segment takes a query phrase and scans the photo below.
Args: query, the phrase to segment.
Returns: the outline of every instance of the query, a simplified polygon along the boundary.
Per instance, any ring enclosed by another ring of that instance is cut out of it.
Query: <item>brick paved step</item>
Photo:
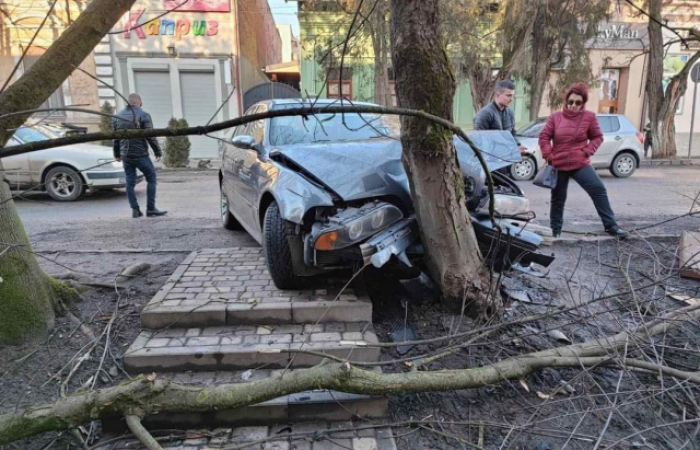
[[[149,417],[144,423],[150,429],[190,428],[204,426],[209,428],[227,426],[254,425],[311,421],[345,421],[360,417],[365,418],[377,418],[386,416],[388,408],[388,398],[381,396],[358,395],[325,390],[315,390],[285,396],[259,404],[230,410],[221,410],[203,413],[193,412],[177,414],[163,413]],[[294,369],[286,370],[271,370],[266,369],[242,371],[216,371],[173,373],[160,373],[156,376],[176,381],[181,384],[197,387],[203,386],[212,387],[222,384],[237,383],[245,383],[275,377],[288,376]]]
[[[295,352],[300,349],[328,354],[353,361],[373,362],[379,359],[380,348],[370,346],[378,342],[372,324],[368,322],[349,323],[321,323],[317,325],[284,324],[255,326],[249,325],[235,325],[201,328],[183,328],[160,331],[143,331],[125,353],[124,360],[127,370],[134,372],[204,370],[251,369],[274,369],[292,367],[311,367],[321,362],[323,357]]]
[[[369,296],[347,289],[341,292],[341,281],[329,281],[328,285],[302,291],[281,291],[274,286],[265,266],[265,259],[260,248],[232,248],[230,249],[200,250],[192,253],[184,260],[162,288],[142,311],[141,318],[143,328],[158,329],[169,327],[198,327],[243,324],[315,323],[320,322],[371,322],[372,306]]]
[[[389,428],[357,429],[350,421],[336,422],[324,422],[283,424],[267,426],[251,426],[213,429],[213,425],[203,430],[187,428],[187,431],[178,432],[174,431],[170,435],[178,438],[160,441],[164,450],[208,450],[228,448],[263,439],[274,437],[274,440],[248,447],[252,450],[256,449],[275,450],[397,450],[393,431]],[[103,444],[97,443],[93,448],[97,450],[146,450],[133,436],[115,443],[111,438]],[[301,434],[309,434],[305,436],[288,437],[291,434]],[[326,434],[318,433],[320,431],[324,432],[330,430],[335,432]],[[154,433],[157,437],[162,434]]]

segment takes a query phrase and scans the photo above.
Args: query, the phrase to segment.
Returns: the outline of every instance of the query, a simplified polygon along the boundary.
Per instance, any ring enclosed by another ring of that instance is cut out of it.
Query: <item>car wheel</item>
[[[625,152],[617,155],[612,162],[610,170],[613,175],[618,178],[626,178],[632,175],[635,171],[637,166],[637,162],[635,157],[630,153]]]
[[[271,277],[275,285],[280,289],[301,289],[303,279],[294,274],[292,259],[292,249],[288,239],[294,235],[294,225],[291,223],[282,219],[277,204],[272,202],[266,211],[263,227],[263,248],[266,258],[268,269]]]
[[[45,177],[45,187],[47,192],[54,200],[61,201],[75,201],[83,195],[84,191],[84,184],[81,177],[78,172],[66,166],[57,166],[48,171]]]
[[[523,160],[510,166],[510,174],[512,178],[516,181],[528,181],[534,178],[537,172],[537,166],[536,162],[534,158],[530,156],[525,156]]]
[[[224,193],[222,188],[220,192],[220,204],[222,221],[223,227],[229,230],[239,230],[242,228],[240,223],[231,213],[229,208],[230,204],[228,198]]]

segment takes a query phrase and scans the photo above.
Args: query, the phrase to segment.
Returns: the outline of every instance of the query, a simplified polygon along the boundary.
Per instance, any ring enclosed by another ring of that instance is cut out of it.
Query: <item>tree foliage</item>
[[[189,158],[191,146],[191,142],[188,136],[169,136],[165,138],[164,155],[163,161],[166,167],[177,168],[187,167],[189,163]],[[168,124],[168,128],[177,129],[181,129],[188,128],[189,125],[185,119],[177,119],[173,117],[170,120]]]
[[[102,116],[100,119],[100,123],[99,128],[100,132],[106,133],[110,131],[112,127],[111,123],[112,119],[106,116]],[[115,113],[115,109],[109,101],[105,101],[101,108],[101,112],[105,114],[114,115]],[[111,146],[112,142],[108,140],[103,140],[102,144],[106,146]]]

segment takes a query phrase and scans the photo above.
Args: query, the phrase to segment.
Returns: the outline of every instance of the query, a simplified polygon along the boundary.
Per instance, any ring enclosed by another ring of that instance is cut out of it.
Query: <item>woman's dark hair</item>
[[[570,86],[566,91],[564,95],[564,103],[566,104],[571,94],[575,94],[581,96],[585,105],[588,100],[588,87],[585,83],[579,82]]]

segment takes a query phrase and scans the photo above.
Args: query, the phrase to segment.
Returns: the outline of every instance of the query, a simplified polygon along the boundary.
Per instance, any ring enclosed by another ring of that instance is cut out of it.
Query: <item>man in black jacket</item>
[[[515,123],[515,118],[513,110],[509,107],[513,100],[515,89],[515,84],[509,80],[502,80],[497,83],[494,95],[494,101],[485,106],[478,112],[474,118],[474,130],[508,130],[513,136],[520,149],[521,154],[525,154],[525,148],[521,145],[516,136]]]
[[[138,204],[134,190],[136,179],[136,168],[142,172],[147,181],[147,217],[163,216],[168,212],[159,210],[155,208],[156,186],[156,173],[155,168],[149,156],[148,145],[153,149],[157,162],[162,158],[162,151],[156,138],[137,138],[131,139],[114,140],[114,156],[117,161],[122,161],[126,177],[126,187],[127,195],[132,211],[132,218],[138,218],[143,216]],[[152,117],[142,109],[142,98],[137,94],[130,94],[128,98],[129,105],[121,111],[112,120],[112,126],[114,130],[153,129]]]

